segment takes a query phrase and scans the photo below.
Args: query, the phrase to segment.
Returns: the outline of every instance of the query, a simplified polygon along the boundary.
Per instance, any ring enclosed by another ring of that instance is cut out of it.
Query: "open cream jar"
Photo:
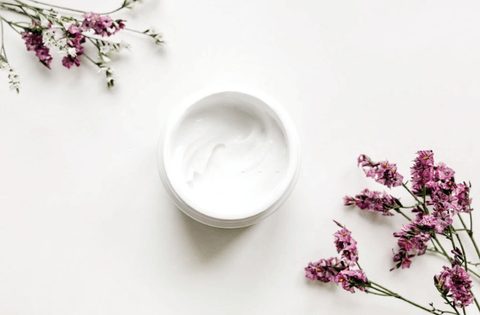
[[[235,228],[250,225],[271,214],[288,198],[297,180],[300,162],[298,140],[294,126],[284,110],[268,97],[260,93],[245,88],[227,87],[201,91],[175,109],[169,118],[160,138],[158,156],[159,169],[163,184],[177,206],[188,215],[196,220],[208,225],[225,228]]]

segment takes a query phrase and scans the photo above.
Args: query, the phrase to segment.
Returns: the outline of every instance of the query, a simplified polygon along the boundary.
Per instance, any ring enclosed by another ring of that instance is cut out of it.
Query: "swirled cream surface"
[[[172,152],[172,166],[171,179],[176,191],[180,191],[182,199],[196,209],[201,209],[204,214],[227,219],[250,216],[260,209],[264,209],[272,204],[288,168],[289,153],[284,131],[272,110],[257,99],[242,97],[218,98],[211,96],[192,106],[185,114],[178,125],[170,145],[170,152]]]

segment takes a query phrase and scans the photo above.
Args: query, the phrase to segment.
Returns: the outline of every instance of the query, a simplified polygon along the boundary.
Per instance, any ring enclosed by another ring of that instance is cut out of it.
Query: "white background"
[[[5,72],[0,79],[0,314],[386,314],[427,314],[395,299],[344,292],[340,287],[307,281],[303,269],[308,262],[335,255],[332,235],[336,229],[333,218],[347,225],[359,243],[360,261],[369,278],[422,304],[434,301],[437,307],[443,306],[431,280],[445,262],[431,255],[415,258],[411,269],[391,272],[391,249],[397,246],[392,234],[405,222],[398,216],[387,218],[342,207],[342,196],[356,194],[365,187],[383,190],[356,167],[356,157],[363,152],[377,160],[388,159],[399,164],[399,170],[408,180],[410,164],[418,149],[434,149],[437,161],[443,161],[457,171],[457,181],[472,180],[474,206],[480,203],[480,165],[478,109],[480,100],[480,2],[435,0],[352,1],[222,0],[194,1],[149,0],[132,12],[118,15],[140,29],[155,26],[165,34],[166,46],[158,49],[149,39],[123,33],[133,49],[114,59],[118,88],[108,92],[103,78],[87,61],[78,69],[65,70],[56,55],[51,72],[40,64],[15,33],[6,28],[6,48],[12,65],[22,75],[22,94],[9,93]],[[277,100],[288,111],[299,131],[303,152],[301,178],[290,198],[278,212],[253,227],[237,230],[220,230],[196,223],[176,209],[159,181],[156,162],[156,145],[161,128],[173,106],[199,89],[218,84],[239,84],[261,90]],[[115,8],[122,1],[56,1],[56,3],[99,12]],[[399,188],[390,191],[408,204],[412,199]],[[480,282],[474,282],[478,295]]]

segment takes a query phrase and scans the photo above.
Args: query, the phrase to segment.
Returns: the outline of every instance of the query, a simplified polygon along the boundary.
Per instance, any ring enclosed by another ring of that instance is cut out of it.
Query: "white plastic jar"
[[[253,224],[266,217],[279,208],[292,192],[298,177],[300,164],[300,154],[298,138],[293,124],[287,114],[275,101],[259,92],[247,88],[233,87],[209,88],[195,94],[173,110],[164,128],[159,142],[158,155],[158,167],[163,184],[176,205],[186,214],[198,221],[211,226],[225,228],[238,228]]]

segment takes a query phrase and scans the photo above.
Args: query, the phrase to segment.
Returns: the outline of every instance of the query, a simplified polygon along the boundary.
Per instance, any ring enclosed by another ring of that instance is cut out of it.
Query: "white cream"
[[[171,140],[169,150],[172,155],[171,177],[173,186],[181,195],[182,199],[196,209],[201,209],[203,213],[214,217],[231,218],[246,217],[267,208],[274,202],[287,171],[289,162],[289,152],[283,128],[274,112],[257,99],[239,95],[228,97],[213,95],[190,107],[176,127]]]

